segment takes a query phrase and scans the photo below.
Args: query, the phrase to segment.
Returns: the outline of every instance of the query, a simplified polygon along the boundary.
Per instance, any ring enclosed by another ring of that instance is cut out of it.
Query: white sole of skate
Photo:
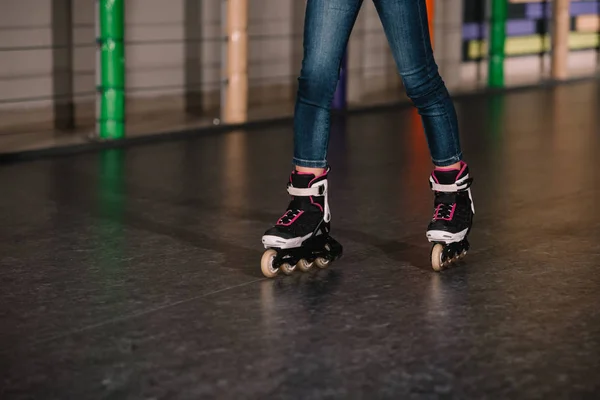
[[[463,241],[467,234],[468,228],[462,231],[454,234],[444,231],[436,230],[432,230],[427,232],[427,237],[430,242],[439,242],[448,244]]]
[[[290,239],[284,239],[278,236],[266,235],[262,237],[262,242],[265,248],[272,248],[287,249],[301,247],[304,242],[312,236],[312,233],[311,233],[303,237],[299,237]]]

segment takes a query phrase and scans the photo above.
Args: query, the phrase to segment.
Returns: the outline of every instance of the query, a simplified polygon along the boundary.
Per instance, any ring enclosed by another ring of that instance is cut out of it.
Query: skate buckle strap
[[[327,224],[331,219],[331,214],[328,201],[328,184],[327,180],[322,180],[313,186],[309,188],[297,188],[288,183],[287,192],[292,196],[306,197],[315,196],[325,196],[324,203],[324,220]]]
[[[430,177],[430,185],[433,191],[452,193],[467,190],[471,185],[472,181],[467,175],[454,183],[455,184],[441,184],[437,183]]]
[[[288,186],[287,190],[290,195],[293,196],[307,197],[310,196],[323,196],[325,191],[325,186],[317,186],[309,188],[297,188],[292,186]]]
[[[466,176],[455,182],[455,184],[438,184],[430,176],[430,185],[433,190],[437,192],[450,193],[462,192],[466,191],[468,193],[470,201],[473,214],[475,214],[475,209],[471,191],[470,187],[473,181],[474,180],[467,175]]]

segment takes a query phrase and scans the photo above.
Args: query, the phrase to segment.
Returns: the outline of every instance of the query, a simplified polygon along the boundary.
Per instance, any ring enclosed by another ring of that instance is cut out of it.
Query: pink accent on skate
[[[461,167],[459,174],[457,176],[457,181],[458,179],[465,171],[467,167],[467,164],[461,161],[461,165],[462,169]]]
[[[317,176],[310,181],[309,186],[310,187],[311,187],[314,181],[322,177],[327,176],[328,172],[328,171],[326,168],[325,170],[321,175]],[[322,206],[318,203],[317,203],[313,200],[313,196],[310,196],[310,200],[313,205],[315,205],[320,208],[321,212],[324,212],[323,206]]]
[[[314,174],[310,172],[300,171],[294,170],[290,176],[290,183],[292,183],[292,177],[294,174],[301,175],[309,175],[307,176],[313,175],[314,177]],[[308,187],[310,187],[312,184],[314,180],[327,174],[327,170],[324,170],[326,171],[322,174],[318,176],[315,176],[309,183]]]
[[[456,206],[456,204],[453,204],[452,207],[450,214],[451,215],[447,218],[440,218],[439,216],[439,212],[442,205],[443,204],[439,204],[436,208],[434,216],[435,221],[436,220],[442,220],[451,221],[453,218],[455,212]]]
[[[292,220],[287,223],[283,223],[283,219],[287,214],[288,213],[286,210],[286,212],[278,221],[276,225],[285,226],[289,226],[295,222],[304,212],[305,211],[300,211]]]
[[[443,205],[441,204],[440,204],[436,207],[433,218],[436,220],[438,219],[438,215],[441,207]]]
[[[313,175],[312,173],[308,172],[303,172],[295,170],[290,174],[289,181],[291,184],[292,182],[292,178],[294,174],[299,175]]]
[[[435,170],[439,171],[443,171],[445,172],[453,170],[458,170],[460,169],[460,165],[459,168],[448,166],[444,167],[440,167],[436,166],[435,169]]]
[[[311,203],[314,205],[315,205],[320,208],[321,212],[324,212],[323,207],[318,203],[317,203],[314,201],[312,196],[310,196]]]
[[[436,171],[441,171],[445,172],[455,170],[459,170],[459,174],[456,176],[459,176],[463,174],[467,167],[467,165],[465,162],[461,161],[460,160],[459,166],[458,168],[454,167],[435,167],[434,173]]]
[[[435,181],[439,184],[439,181],[435,175],[436,170],[437,171],[446,172],[451,171],[455,171],[453,170],[459,171],[457,175],[456,180],[459,180],[466,170],[467,166],[466,162],[461,161],[459,167],[460,168],[450,167],[435,167],[435,168],[431,175]]]
[[[309,187],[312,186],[313,182],[318,179],[327,175],[328,174],[328,170],[326,169],[321,175],[317,176],[314,176],[316,177],[312,179],[309,183]]]
[[[450,166],[437,166],[436,165],[435,170],[447,171],[452,170],[461,170],[465,168],[466,167],[466,163],[464,161],[460,161],[459,163],[459,167],[458,168]]]

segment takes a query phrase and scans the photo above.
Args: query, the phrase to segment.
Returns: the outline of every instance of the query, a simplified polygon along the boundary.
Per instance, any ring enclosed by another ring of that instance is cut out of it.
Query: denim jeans
[[[295,107],[294,124],[294,164],[298,166],[323,168],[327,166],[326,159],[330,128],[330,107],[337,84],[342,59],[351,32],[362,4],[362,0],[307,0],[304,31],[304,52]],[[440,75],[433,54],[429,34],[425,0],[373,0],[392,51],[393,57],[409,97],[421,116],[433,163],[438,166],[447,166],[462,160],[456,112],[452,100]]]

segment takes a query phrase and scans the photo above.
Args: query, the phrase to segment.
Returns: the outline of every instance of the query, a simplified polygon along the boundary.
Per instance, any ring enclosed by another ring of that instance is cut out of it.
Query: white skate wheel
[[[286,275],[291,275],[294,271],[296,267],[295,265],[293,266],[292,267],[289,263],[285,263],[281,265],[280,270]]]
[[[277,253],[274,249],[268,249],[263,255],[261,259],[261,270],[264,276],[268,278],[272,278],[278,275],[279,271],[279,268],[274,268],[273,263]]]
[[[432,249],[431,254],[431,261],[432,267],[435,271],[439,272],[443,269],[443,265],[442,258],[444,247],[442,244],[435,244]]]
[[[330,263],[330,260],[320,257],[316,259],[315,258],[314,264],[319,268],[323,269],[328,267]]]
[[[296,266],[299,270],[303,272],[307,272],[311,270],[313,266],[313,263],[309,263],[307,260],[303,259],[299,260]]]

